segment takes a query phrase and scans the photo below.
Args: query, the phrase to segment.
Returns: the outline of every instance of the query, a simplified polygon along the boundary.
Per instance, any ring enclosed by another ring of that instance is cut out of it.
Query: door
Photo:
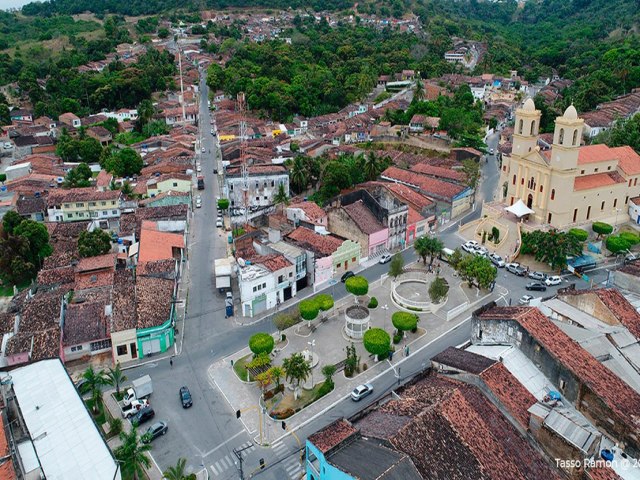
[[[253,313],[252,311],[253,316],[254,316],[265,311],[267,306],[266,295],[262,295],[262,296],[253,300]]]
[[[290,286],[288,287],[286,287],[283,291],[284,301],[286,301],[292,298],[292,287]]]
[[[527,203],[527,207],[530,208],[532,207],[533,199],[532,193],[528,195]]]
[[[149,343],[151,344],[151,352],[153,353],[157,353],[161,352],[161,343],[159,338],[154,338],[156,339],[152,339]]]
[[[130,343],[130,348],[132,360],[137,358],[137,347],[136,343]]]

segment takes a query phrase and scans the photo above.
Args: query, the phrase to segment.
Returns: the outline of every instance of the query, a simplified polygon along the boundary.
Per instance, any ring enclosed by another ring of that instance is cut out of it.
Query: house
[[[628,208],[628,213],[631,220],[637,224],[640,224],[640,195],[629,199]]]
[[[39,195],[29,196],[20,194],[16,201],[16,212],[22,217],[36,221],[44,221],[46,213],[46,203],[44,198]]]
[[[198,111],[197,105],[188,105],[190,106],[169,108],[165,110],[161,114],[164,119],[166,124],[170,126],[178,124],[195,124],[197,119]]]
[[[240,268],[238,274],[242,315],[246,317],[253,317],[279,305],[296,294],[294,277],[295,273],[295,266],[281,254],[270,254],[266,255],[253,257],[250,262],[244,262],[244,266],[239,262]]]
[[[11,121],[24,122],[33,122],[33,111],[26,109],[14,109],[10,111],[10,117]]]
[[[314,202],[308,201],[303,201],[305,202],[293,203],[288,205],[285,210],[287,218],[293,222],[296,226],[300,222],[306,222],[313,225],[322,226],[326,228],[328,224],[328,220],[326,212],[318,205]]]
[[[71,127],[75,129],[80,128],[82,125],[81,119],[73,113],[68,112],[60,115],[58,121],[62,126]]]
[[[411,119],[409,125],[410,131],[415,132],[421,132],[425,130],[435,131],[439,127],[440,117],[433,117],[417,114],[415,114]]]
[[[122,201],[122,193],[118,190],[112,190],[98,191],[91,188],[77,188],[69,190],[62,200],[60,208],[63,222],[83,221],[93,219],[101,219],[116,218],[120,216],[121,212],[120,205]]]
[[[108,145],[113,139],[112,135],[110,131],[104,127],[100,126],[92,126],[87,129],[87,135],[99,141],[104,146]]]
[[[225,176],[225,186],[233,213],[233,209],[244,209],[245,197],[250,209],[264,207],[268,207],[273,205],[273,198],[278,192],[281,185],[283,186],[285,195],[290,196],[289,185],[289,176],[285,167],[282,165],[252,165],[247,167],[248,175],[248,181],[247,190],[244,189],[242,167],[229,167]]]
[[[389,229],[383,226],[364,203],[363,200],[358,200],[348,205],[328,209],[329,229],[332,233],[351,240],[359,244],[361,248],[360,256],[361,260],[383,254],[387,249],[387,242],[389,233]]]
[[[299,247],[294,244],[280,240],[274,241],[265,245],[260,245],[255,248],[262,255],[273,253],[282,255],[291,263],[295,266],[295,274],[294,278],[296,289],[296,293],[309,285],[313,285],[315,281],[313,274],[314,272],[313,267],[314,261],[313,254],[310,255],[305,249]]]

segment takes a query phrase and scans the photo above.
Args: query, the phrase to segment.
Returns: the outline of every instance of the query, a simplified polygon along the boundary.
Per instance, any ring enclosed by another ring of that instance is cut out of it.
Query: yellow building
[[[168,191],[188,193],[191,192],[192,186],[192,180],[191,176],[184,174],[165,174],[158,177],[153,177],[146,181],[146,186],[147,190],[146,191],[147,195],[154,196]]]
[[[640,157],[630,146],[611,148],[605,145],[581,146],[584,121],[578,117],[576,109],[572,106],[568,107],[562,116],[556,119],[552,148],[544,150],[539,147],[538,140],[541,112],[536,110],[533,100],[527,98],[522,108],[516,110],[512,154],[503,156],[500,184],[502,188],[503,202],[512,206],[519,198],[536,213],[531,215],[534,222],[560,228],[600,221],[611,223],[626,222],[629,199],[640,194],[638,179],[640,175]]]
[[[61,203],[61,219],[63,222],[84,221],[96,219],[102,219],[119,217],[121,212],[120,207],[122,193],[117,190],[97,191],[91,188],[79,188],[70,190]]]

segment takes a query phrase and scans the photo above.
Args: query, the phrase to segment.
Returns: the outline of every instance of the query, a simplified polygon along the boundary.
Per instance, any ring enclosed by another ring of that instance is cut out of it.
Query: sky
[[[35,0],[0,0],[0,9],[3,10],[7,10],[13,8],[18,8],[28,3],[30,3]]]

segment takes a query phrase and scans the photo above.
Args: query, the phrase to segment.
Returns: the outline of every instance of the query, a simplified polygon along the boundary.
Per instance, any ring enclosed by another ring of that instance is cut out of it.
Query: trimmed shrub
[[[415,333],[413,334],[417,333],[418,327],[417,329],[417,325],[415,328],[411,329],[411,333]]]
[[[401,332],[407,331],[411,330],[417,326],[418,319],[417,315],[410,313],[402,311],[396,311],[392,316],[392,322],[393,326]]]
[[[364,347],[369,353],[383,357],[389,352],[390,348],[391,339],[388,333],[384,330],[380,328],[371,328],[364,333],[363,340]]]
[[[362,296],[367,294],[369,289],[369,285],[367,279],[362,276],[354,276],[347,279],[345,283],[346,290],[350,293],[356,296]]]
[[[273,338],[270,334],[261,332],[257,333],[250,337],[249,343],[249,347],[252,352],[256,356],[262,353],[268,354],[272,352],[275,342]]]
[[[496,244],[498,244],[500,239],[500,232],[498,228],[494,226],[493,225],[491,234],[493,242]]]
[[[608,250],[612,253],[617,253],[625,251],[629,249],[631,245],[628,241],[623,238],[619,236],[609,236],[606,241],[606,246]]]
[[[571,228],[567,233],[575,238],[581,242],[585,242],[588,238],[588,232],[584,230],[577,228]]]
[[[334,307],[334,300],[332,296],[327,294],[320,294],[314,297],[320,311],[327,311]]]
[[[371,309],[377,308],[378,304],[378,301],[376,297],[372,297],[369,302],[368,304],[368,308]]]
[[[613,226],[609,224],[602,222],[594,222],[592,225],[592,230],[599,235],[608,235],[612,233],[613,231]]]
[[[299,303],[299,308],[301,317],[305,320],[310,321],[314,320],[318,315],[320,309],[317,301],[313,298],[304,300]]]
[[[637,235],[631,232],[623,232],[619,234],[619,237],[626,241],[631,245],[635,245],[639,243],[640,243],[640,237]]]
[[[258,368],[270,365],[271,359],[268,353],[264,352],[263,353],[256,355],[255,358],[246,364],[246,369]]]
[[[404,336],[400,333],[395,333],[393,337],[393,343],[396,344],[400,343],[403,337]]]
[[[286,341],[286,334],[282,333],[284,334],[281,334],[281,340],[282,342]]]

